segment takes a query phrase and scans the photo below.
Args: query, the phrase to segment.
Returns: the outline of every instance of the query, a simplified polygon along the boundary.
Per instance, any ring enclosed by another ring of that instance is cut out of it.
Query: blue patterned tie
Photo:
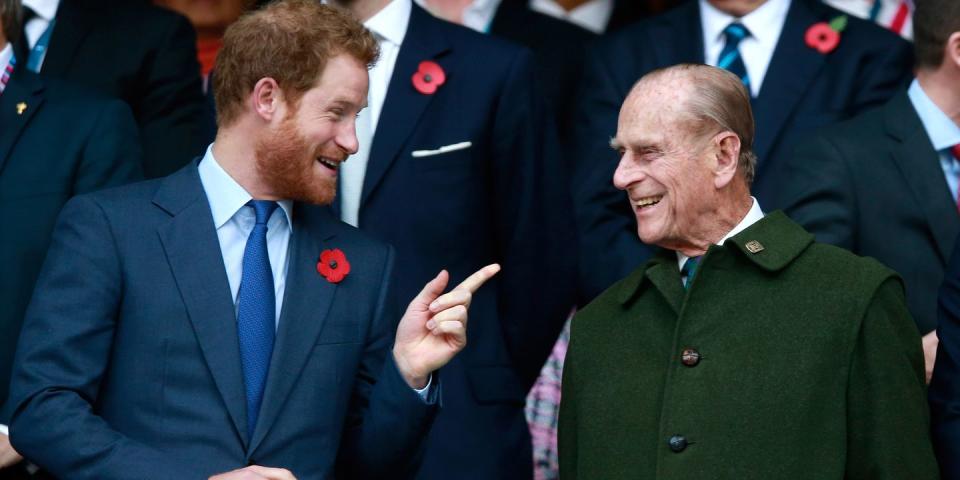
[[[252,200],[246,204],[255,210],[256,222],[247,240],[244,252],[241,281],[238,297],[238,333],[247,404],[247,427],[248,439],[252,438],[263,396],[269,366],[274,344],[276,307],[273,277],[268,254],[266,237],[268,220],[279,204],[272,201]]]
[[[732,23],[724,29],[723,33],[725,37],[725,44],[720,54],[717,66],[725,69],[738,76],[750,92],[750,80],[748,75],[742,58],[738,48],[739,43],[745,38],[750,36],[750,32],[742,24],[736,23]]]
[[[681,269],[681,275],[685,290],[690,285],[697,271],[701,257],[697,256],[695,257],[689,257]]]

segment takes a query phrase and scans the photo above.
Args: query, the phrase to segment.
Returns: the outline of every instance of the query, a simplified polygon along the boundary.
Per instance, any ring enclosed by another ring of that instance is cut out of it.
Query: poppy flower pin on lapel
[[[418,67],[418,71],[413,74],[412,79],[413,85],[418,92],[425,95],[433,95],[437,90],[446,80],[445,73],[441,66],[434,62],[427,60],[420,63]]]
[[[324,250],[321,254],[317,266],[317,271],[331,283],[339,283],[350,273],[350,265],[346,258],[345,254],[338,248]]]
[[[848,22],[848,18],[845,14],[835,18],[829,22],[818,22],[807,29],[805,36],[806,45],[822,54],[827,54],[833,51],[838,45],[841,37],[840,34],[846,27]]]

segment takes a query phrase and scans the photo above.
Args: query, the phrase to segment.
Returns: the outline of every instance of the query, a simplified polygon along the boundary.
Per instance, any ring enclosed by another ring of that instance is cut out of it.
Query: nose
[[[349,122],[343,122],[344,126],[340,128],[335,139],[336,143],[345,151],[350,155],[354,154],[358,151],[359,143],[356,133],[356,123],[354,119]]]
[[[612,178],[614,186],[620,190],[626,190],[632,184],[641,181],[644,177],[642,169],[638,167],[632,158],[632,154],[627,150],[622,156]]]

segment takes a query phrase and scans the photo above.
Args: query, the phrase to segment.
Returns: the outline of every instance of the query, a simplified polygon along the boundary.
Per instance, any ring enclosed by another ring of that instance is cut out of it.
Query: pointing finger
[[[501,270],[499,264],[492,264],[484,267],[470,276],[457,286],[455,289],[464,289],[470,292],[471,294],[477,291],[484,283]]]

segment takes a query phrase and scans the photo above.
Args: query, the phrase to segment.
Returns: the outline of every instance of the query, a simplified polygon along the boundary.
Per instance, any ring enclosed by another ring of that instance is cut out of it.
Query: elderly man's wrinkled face
[[[297,109],[287,109],[278,124],[259,141],[256,149],[257,171],[277,197],[317,204],[328,204],[333,201],[336,191],[337,176],[340,164],[358,149],[355,127],[356,116],[366,103],[368,80],[366,65],[344,53],[329,60],[317,84],[303,95]]]
[[[714,177],[704,154],[710,141],[692,134],[682,122],[681,108],[684,102],[685,89],[666,82],[658,82],[631,93],[621,109],[616,136],[611,145],[622,155],[613,180],[616,187],[626,192],[637,221],[639,238],[645,243],[675,249],[691,243],[700,226],[710,215],[715,192]]]

